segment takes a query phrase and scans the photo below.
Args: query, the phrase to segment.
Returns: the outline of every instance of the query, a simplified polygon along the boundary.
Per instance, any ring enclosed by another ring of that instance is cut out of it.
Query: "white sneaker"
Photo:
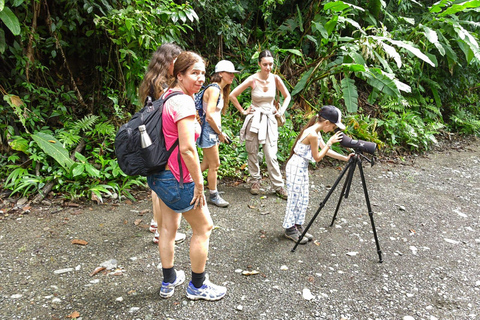
[[[175,244],[179,244],[183,242],[186,238],[186,235],[183,233],[177,231],[175,239]],[[159,235],[158,231],[155,231],[155,234],[152,240],[154,242],[152,243],[158,244],[159,242]]]
[[[152,240],[154,242],[152,243],[158,244],[159,242],[159,235],[158,230],[155,230],[155,234]]]
[[[157,222],[152,219],[149,227],[149,231],[153,233],[155,233],[157,231],[158,227]]]
[[[186,234],[182,233],[177,231],[175,239],[175,244],[179,244],[183,242],[186,238]]]

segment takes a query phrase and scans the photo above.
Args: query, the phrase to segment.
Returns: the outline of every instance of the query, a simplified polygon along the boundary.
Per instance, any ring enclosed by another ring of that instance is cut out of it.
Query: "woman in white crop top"
[[[240,133],[240,139],[245,141],[246,149],[248,153],[248,167],[252,182],[250,192],[253,194],[259,194],[261,177],[260,168],[260,160],[258,156],[260,145],[262,145],[268,172],[271,181],[274,187],[276,195],[283,199],[287,199],[287,195],[283,178],[281,174],[277,158],[278,142],[278,127],[276,117],[281,117],[290,103],[291,97],[285,85],[279,76],[271,73],[274,64],[274,60],[272,54],[269,50],[265,50],[259,53],[258,63],[261,70],[250,76],[231,92],[229,98],[232,103],[242,115],[246,116],[244,124]],[[242,93],[249,87],[251,88],[251,95],[252,103],[246,110],[241,106],[237,98]],[[282,106],[277,110],[274,105],[274,102],[277,90],[281,93],[284,99]]]
[[[230,204],[221,197],[217,189],[217,173],[220,165],[219,150],[219,143],[229,143],[229,139],[226,134],[222,131],[221,119],[223,114],[225,114],[228,106],[228,99],[231,85],[235,76],[239,71],[235,70],[233,63],[227,60],[220,60],[215,67],[215,72],[211,78],[211,84],[204,90],[202,98],[203,100],[204,119],[205,123],[202,123],[202,132],[200,137],[197,141],[198,146],[203,149],[203,158],[201,164],[202,171],[208,170],[207,177],[209,193],[206,201],[219,207],[226,207]]]

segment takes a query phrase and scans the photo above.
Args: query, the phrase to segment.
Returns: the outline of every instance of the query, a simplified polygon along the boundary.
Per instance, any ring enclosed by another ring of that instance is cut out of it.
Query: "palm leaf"
[[[397,46],[405,49],[410,52],[416,56],[420,59],[426,62],[432,66],[433,67],[435,67],[435,64],[431,61],[429,57],[424,54],[417,48],[413,46],[413,45],[403,41],[395,40],[389,38],[383,37],[373,37],[375,38],[379,41],[387,41]]]
[[[363,73],[367,79],[367,83],[368,83],[379,91],[385,94],[393,97],[397,97],[397,98],[401,96],[399,91],[394,81],[384,74],[381,70],[376,68],[373,68]]]
[[[309,81],[310,78],[312,73],[315,69],[316,68],[312,68],[303,74],[301,78],[297,83],[291,94],[293,96],[302,91],[306,86]]]
[[[348,77],[346,77],[341,80],[341,84],[343,95],[344,101],[348,112],[353,113],[357,112],[358,108],[358,95],[357,88],[356,88],[354,80]]]

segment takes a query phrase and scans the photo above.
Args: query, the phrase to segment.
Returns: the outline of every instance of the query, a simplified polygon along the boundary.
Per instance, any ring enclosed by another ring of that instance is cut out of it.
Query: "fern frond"
[[[75,132],[86,131],[91,131],[93,127],[97,120],[98,120],[99,116],[93,115],[87,115],[82,119],[75,122],[72,128]]]
[[[96,125],[92,133],[92,135],[94,134],[98,134],[104,136],[114,135],[116,132],[116,128],[111,123],[105,122],[101,122]]]

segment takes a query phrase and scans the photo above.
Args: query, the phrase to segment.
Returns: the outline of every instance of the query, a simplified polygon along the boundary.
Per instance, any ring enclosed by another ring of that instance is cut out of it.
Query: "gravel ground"
[[[412,157],[403,162],[382,160],[372,167],[366,163],[363,168],[384,263],[379,262],[358,169],[353,177],[349,198],[343,199],[334,226],[329,227],[343,183],[337,188],[313,222],[310,232],[314,234],[315,240],[292,251],[294,243],[283,237],[282,224],[286,202],[275,197],[267,186],[264,196],[251,196],[246,185],[229,186],[222,184],[220,188],[231,205],[226,209],[209,206],[216,227],[212,233],[207,270],[213,283],[227,285],[227,296],[219,302],[189,301],[185,296],[186,284],[180,285],[171,299],[163,300],[158,296],[161,280],[160,259],[148,228],[151,215],[151,203],[146,192],[139,193],[137,202],[110,203],[101,205],[81,204],[77,206],[52,200],[39,206],[25,207],[20,200],[15,208],[10,199],[2,199],[0,221],[0,319],[341,319],[480,319],[480,227],[479,222],[480,200],[480,169],[479,146],[453,144],[448,148],[422,156]],[[311,219],[340,173],[340,168],[327,167],[311,170],[311,196],[307,222]],[[176,266],[189,274],[188,242],[176,246]],[[190,239],[191,231],[183,220],[181,229]],[[108,268],[95,274],[94,270],[102,265]]]

